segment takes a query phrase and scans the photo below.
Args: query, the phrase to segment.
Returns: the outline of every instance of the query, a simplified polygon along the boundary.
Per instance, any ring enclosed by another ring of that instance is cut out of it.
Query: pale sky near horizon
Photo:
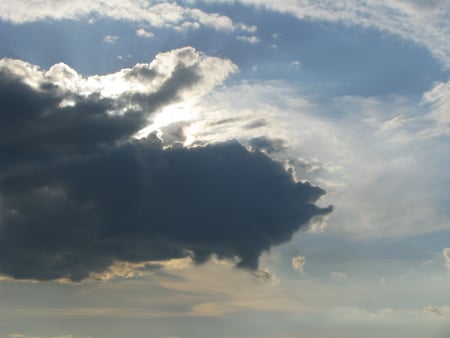
[[[131,337],[170,338],[360,338],[447,338],[450,334],[450,74],[450,0],[216,0],[115,0],[111,1],[3,0],[0,4],[0,338],[108,338]]]

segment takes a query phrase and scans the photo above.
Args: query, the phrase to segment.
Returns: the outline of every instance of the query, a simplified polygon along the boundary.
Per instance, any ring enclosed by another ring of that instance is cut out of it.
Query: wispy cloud
[[[348,279],[348,275],[346,273],[342,272],[331,272],[330,275],[331,279],[338,282],[342,282],[347,280]]]
[[[331,0],[319,1],[311,0],[289,1],[277,1],[263,0],[255,2],[254,0],[240,0],[241,3],[252,6],[256,5],[265,7],[266,9],[283,13],[287,13],[302,20],[317,21],[338,22],[347,25],[358,26],[366,28],[373,28],[402,38],[428,48],[433,55],[442,62],[446,68],[450,68],[450,43],[448,37],[450,30],[448,23],[448,18],[450,14],[450,4],[449,0],[435,1],[411,1],[397,0],[387,1],[355,0],[335,1]],[[218,0],[224,3],[232,3],[232,0]]]
[[[254,32],[256,27],[234,22],[228,16],[215,13],[209,13],[197,8],[185,7],[174,2],[159,2],[117,1],[107,2],[95,0],[91,1],[79,0],[72,1],[69,7],[59,1],[39,2],[31,2],[24,0],[4,0],[0,6],[0,19],[12,22],[17,24],[36,21],[49,20],[62,20],[66,19],[77,20],[84,20],[93,17],[107,17],[118,20],[123,20],[135,22],[144,22],[153,27],[174,29],[179,30],[194,29],[202,26],[224,31],[235,31]]]
[[[450,248],[444,248],[442,252],[444,259],[446,263],[447,268],[450,269]]]
[[[112,35],[108,35],[103,38],[103,42],[111,44],[116,44],[119,39],[119,37],[117,36]]]
[[[261,41],[260,40],[257,36],[244,36],[240,35],[242,36],[237,36],[237,38],[236,39],[240,41],[246,42],[253,45],[257,44]]]
[[[91,337],[85,337],[70,335],[65,335],[48,337],[36,336],[29,336],[21,334],[13,333],[15,334],[9,334],[7,338],[93,338]]]
[[[437,306],[429,305],[424,308],[425,313],[426,312],[435,315],[442,318],[449,319],[450,319],[450,306]]]

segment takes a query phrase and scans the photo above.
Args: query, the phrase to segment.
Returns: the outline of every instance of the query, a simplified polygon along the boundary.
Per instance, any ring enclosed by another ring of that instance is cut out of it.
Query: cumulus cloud
[[[314,204],[326,191],[305,182],[298,182],[283,166],[260,151],[250,151],[235,140],[192,148],[168,147],[154,134],[142,139],[132,139],[133,135],[147,124],[149,116],[162,107],[186,96],[190,98],[203,95],[237,69],[230,61],[201,55],[191,48],[184,48],[158,55],[151,64],[140,64],[113,74],[84,78],[66,65],[58,64],[46,71],[22,61],[6,59],[0,61],[0,156],[3,160],[0,165],[0,273],[11,278],[44,280],[63,279],[79,281],[96,274],[107,279],[109,273],[123,276],[157,267],[157,262],[190,257],[197,264],[205,262],[212,256],[237,262],[238,267],[258,271],[258,259],[262,252],[289,240],[296,231],[330,212],[332,207],[322,208]]]
[[[35,161],[47,161],[56,156],[71,156],[91,153],[109,144],[125,140],[145,126],[149,116],[163,106],[187,96],[191,99],[203,95],[225,79],[230,74],[236,70],[236,66],[229,61],[205,56],[190,48],[184,48],[160,54],[149,64],[138,64],[129,69],[125,69],[113,74],[83,78],[72,69],[63,64],[54,65],[47,71],[43,71],[23,61],[7,59],[0,60],[0,116],[2,123],[0,127],[0,155],[3,160],[0,164],[0,173],[19,164],[23,165]],[[214,74],[209,71],[215,69]]]
[[[303,272],[305,263],[306,262],[305,257],[301,256],[296,256],[298,257],[292,257],[292,266],[294,270],[301,272]]]

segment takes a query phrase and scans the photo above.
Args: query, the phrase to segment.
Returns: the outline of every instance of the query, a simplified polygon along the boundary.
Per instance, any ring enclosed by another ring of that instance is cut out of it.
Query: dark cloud
[[[313,204],[326,192],[307,183],[296,182],[283,166],[259,151],[250,151],[235,141],[193,148],[167,147],[153,134],[146,139],[131,140],[130,136],[143,126],[148,116],[156,107],[176,98],[180,91],[185,90],[201,80],[200,71],[181,65],[175,67],[171,77],[150,94],[124,94],[112,99],[95,92],[85,95],[62,90],[57,84],[45,83],[36,87],[10,72],[0,72],[0,199],[0,273],[13,278],[47,280],[62,278],[80,281],[94,272],[102,272],[117,261],[136,262],[163,260],[191,255],[197,264],[204,262],[213,254],[223,258],[237,259],[239,267],[256,271],[260,254],[272,246],[288,241],[297,230],[315,218],[331,212],[331,207],[321,208]],[[180,129],[174,128],[174,138],[182,136]],[[143,78],[156,76],[151,72],[143,72]],[[60,105],[65,100],[71,100],[71,105]]]
[[[245,127],[242,128],[247,129],[256,129],[267,125],[268,124],[266,120],[264,119],[259,119],[250,122],[243,126]]]
[[[0,69],[0,159],[0,171],[17,164],[28,164],[32,161],[50,160],[55,157],[96,152],[99,148],[123,141],[145,126],[151,113],[164,105],[176,100],[182,91],[188,89],[201,80],[198,65],[187,66],[180,62],[174,69],[168,78],[163,81],[155,91],[150,93],[126,92],[115,98],[105,97],[95,90],[83,96],[44,81],[44,76],[36,80],[38,86],[32,86],[26,83],[26,79],[15,74],[7,68]],[[140,66],[131,70],[125,77],[148,77],[152,70]]]
[[[90,272],[100,272],[116,260],[134,262],[183,257],[191,253],[197,263],[205,262],[213,253],[224,258],[240,258],[239,266],[250,269],[257,269],[260,254],[271,247],[289,240],[295,231],[315,217],[329,213],[331,208],[321,209],[313,204],[325,191],[305,183],[296,183],[281,165],[259,152],[250,152],[236,141],[190,149],[176,148],[163,150],[162,145],[157,139],[152,138],[114,147],[99,154],[56,162],[51,165],[35,169],[31,172],[12,174],[2,181],[2,223],[0,245],[0,272],[16,278],[52,279],[66,277],[76,281],[86,278]]]
[[[164,139],[164,144],[173,146],[182,145],[186,140],[185,129],[191,125],[191,123],[187,121],[183,121],[179,122],[175,122],[161,128],[162,135],[163,141]]]
[[[239,118],[224,118],[226,119],[221,119],[217,121],[215,121],[209,124],[212,126],[222,125],[236,122],[240,120]]]
[[[99,146],[119,141],[140,129],[146,120],[145,115],[142,111],[131,111],[123,115],[111,115],[107,113],[120,108],[120,100],[116,101],[101,97],[95,93],[83,97],[69,93],[61,93],[51,86],[44,89],[35,89],[25,84],[19,79],[15,79],[0,71],[0,156],[2,160],[0,164],[0,170],[4,170],[9,167],[18,164],[23,164],[33,161],[49,160],[56,156],[72,155],[89,152],[95,152]],[[61,107],[61,102],[71,99],[74,105]]]

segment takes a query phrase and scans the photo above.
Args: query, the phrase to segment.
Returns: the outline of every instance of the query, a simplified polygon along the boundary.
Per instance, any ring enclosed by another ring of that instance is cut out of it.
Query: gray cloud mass
[[[183,90],[191,90],[200,83],[212,83],[201,70],[201,62],[188,65],[177,59],[173,71],[149,91],[134,92],[124,91],[114,96],[103,95],[98,89],[87,92],[64,89],[60,82],[43,78],[30,84],[30,79],[12,67],[0,67],[0,274],[19,279],[49,280],[67,278],[73,281],[82,281],[91,273],[103,271],[117,261],[138,262],[192,256],[196,263],[206,262],[213,253],[221,258],[238,259],[238,267],[253,270],[257,269],[259,255],[273,246],[288,241],[297,230],[315,218],[330,213],[332,208],[320,208],[314,204],[326,191],[306,183],[298,182],[278,163],[259,151],[250,151],[236,141],[189,148],[167,147],[153,134],[139,140],[130,137],[146,125],[149,116],[160,107],[177,99]],[[129,71],[126,76],[148,82],[158,76],[155,66],[146,67],[139,66]],[[191,59],[196,57],[190,50],[182,52]]]

